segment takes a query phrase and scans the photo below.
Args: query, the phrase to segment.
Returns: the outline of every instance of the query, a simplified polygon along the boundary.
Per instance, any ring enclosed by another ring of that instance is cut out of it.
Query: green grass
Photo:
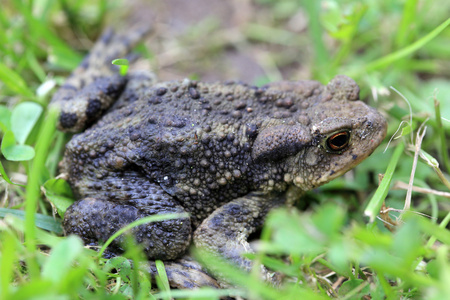
[[[155,32],[151,47],[144,50],[152,65],[168,72],[200,79],[214,68],[225,80],[237,75],[220,61],[231,48],[250,56],[263,72],[252,83],[262,84],[272,80],[310,78],[326,82],[338,73],[354,77],[361,87],[361,97],[386,115],[389,123],[388,138],[395,135],[384,154],[385,142],[372,156],[350,173],[306,195],[296,211],[278,210],[270,215],[261,234],[261,251],[251,257],[284,274],[288,280],[277,289],[261,281],[257,272],[248,274],[204,253],[196,255],[197,259],[216,264],[236,287],[222,290],[170,290],[161,263],[156,262],[161,274],[153,285],[139,247],[131,239],[123,257],[101,258],[97,252],[84,248],[79,238],[61,236],[61,216],[74,198],[66,182],[55,177],[64,146],[70,137],[55,130],[56,114],[47,108],[52,93],[87,52],[104,24],[115,23],[123,24],[122,1],[91,0],[71,1],[21,1],[5,0],[0,13],[0,125],[2,139],[0,172],[3,178],[0,206],[0,299],[62,298],[67,299],[163,299],[177,298],[214,299],[228,294],[254,299],[359,299],[370,294],[371,299],[445,299],[450,293],[450,214],[449,185],[450,73],[450,25],[448,1],[387,1],[336,1],[258,0],[251,10],[244,7],[247,18],[230,29],[223,29],[218,22],[207,19],[190,26],[182,36],[167,36],[165,29]],[[428,129],[418,150],[416,132],[424,122]],[[413,165],[415,169],[412,193],[395,187],[410,182]],[[408,194],[412,196],[411,209],[403,211]],[[379,173],[385,175],[378,187]],[[303,16],[310,16],[302,28]],[[391,221],[390,231],[383,225]]]

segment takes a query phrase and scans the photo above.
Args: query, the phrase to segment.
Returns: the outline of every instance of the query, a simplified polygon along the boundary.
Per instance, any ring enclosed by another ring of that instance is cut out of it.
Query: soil
[[[311,79],[307,63],[310,59],[308,52],[307,20],[300,9],[295,14],[282,18],[274,16],[272,6],[262,4],[257,1],[239,0],[224,1],[220,0],[167,0],[163,1],[151,0],[133,0],[126,2],[126,19],[133,23],[150,22],[154,32],[147,42],[147,46],[152,55],[151,67],[162,81],[190,78],[206,81],[240,80],[248,83],[259,84],[284,79]],[[270,29],[281,30],[293,35],[294,39],[283,42],[269,42],[261,40],[271,40],[274,33]],[[255,38],[255,27],[259,36],[264,38]]]

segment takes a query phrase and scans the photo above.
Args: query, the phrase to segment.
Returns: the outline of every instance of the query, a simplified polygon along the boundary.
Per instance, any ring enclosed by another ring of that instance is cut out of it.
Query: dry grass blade
[[[416,136],[415,151],[413,163],[409,182],[408,187],[405,203],[403,210],[405,211],[410,209],[411,205],[412,186],[413,186],[414,177],[417,165],[417,161],[421,150],[421,147],[424,136],[425,136],[427,127],[423,125],[426,123],[424,121],[417,132]]]
[[[438,196],[444,197],[446,198],[450,198],[450,192],[444,192],[432,189],[424,188],[416,186],[412,186],[412,191],[425,194],[432,194]],[[406,183],[400,181],[396,181],[392,189],[400,189],[407,190],[409,187],[410,186]]]

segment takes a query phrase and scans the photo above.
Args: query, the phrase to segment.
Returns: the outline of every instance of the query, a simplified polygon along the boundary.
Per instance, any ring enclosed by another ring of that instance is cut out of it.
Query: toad
[[[314,81],[281,81],[258,87],[239,82],[203,82],[190,80],[158,82],[150,71],[136,71],[122,76],[111,62],[115,58],[127,56],[132,48],[145,36],[147,30],[136,30],[121,35],[108,31],[97,42],[90,53],[55,94],[51,103],[60,108],[59,129],[76,133],[67,145],[62,165],[77,201],[66,210],[63,224],[66,234],[77,234],[87,243],[101,243],[125,225],[143,217],[171,213],[188,213],[184,217],[145,224],[132,229],[134,236],[149,259],[174,260],[183,256],[191,243],[220,255],[247,271],[252,267],[251,261],[240,254],[251,251],[247,238],[261,226],[269,210],[287,203],[294,203],[303,192],[319,186],[345,173],[369,156],[385,137],[387,124],[382,115],[359,100],[359,86],[351,79],[342,75],[336,76],[326,86]],[[112,247],[121,251],[123,236],[113,242]],[[269,272],[263,268],[262,273],[270,281]]]

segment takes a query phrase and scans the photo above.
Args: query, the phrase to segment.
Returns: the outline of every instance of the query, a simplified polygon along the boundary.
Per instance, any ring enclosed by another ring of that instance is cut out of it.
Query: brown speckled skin
[[[267,212],[273,207],[296,200],[301,192],[318,186],[346,172],[371,154],[386,135],[386,121],[377,111],[358,100],[359,88],[353,80],[345,76],[336,76],[326,87],[315,81],[279,82],[259,88],[236,82],[218,83],[206,83],[187,80],[157,83],[149,72],[136,72],[120,78],[109,66],[105,72],[93,71],[89,61],[106,65],[111,53],[105,57],[103,51],[113,51],[112,45],[127,45],[113,54],[126,54],[142,34],[134,36],[102,38],[87,60],[55,97],[53,102],[61,107],[60,127],[67,130],[78,131],[101,115],[107,109],[101,118],[89,128],[73,137],[67,146],[63,164],[78,201],[67,210],[64,221],[65,232],[78,234],[88,243],[105,240],[121,227],[139,218],[149,215],[176,212],[189,212],[190,218],[151,223],[134,229],[137,241],[142,244],[150,259],[175,259],[185,252],[193,236],[196,244],[220,253],[246,269],[252,264],[240,256],[241,252],[251,251],[245,239],[262,224]],[[328,137],[343,130],[350,133],[349,145],[340,151],[333,151],[325,144]],[[76,78],[84,78],[81,84]],[[120,240],[114,245],[119,248]]]

